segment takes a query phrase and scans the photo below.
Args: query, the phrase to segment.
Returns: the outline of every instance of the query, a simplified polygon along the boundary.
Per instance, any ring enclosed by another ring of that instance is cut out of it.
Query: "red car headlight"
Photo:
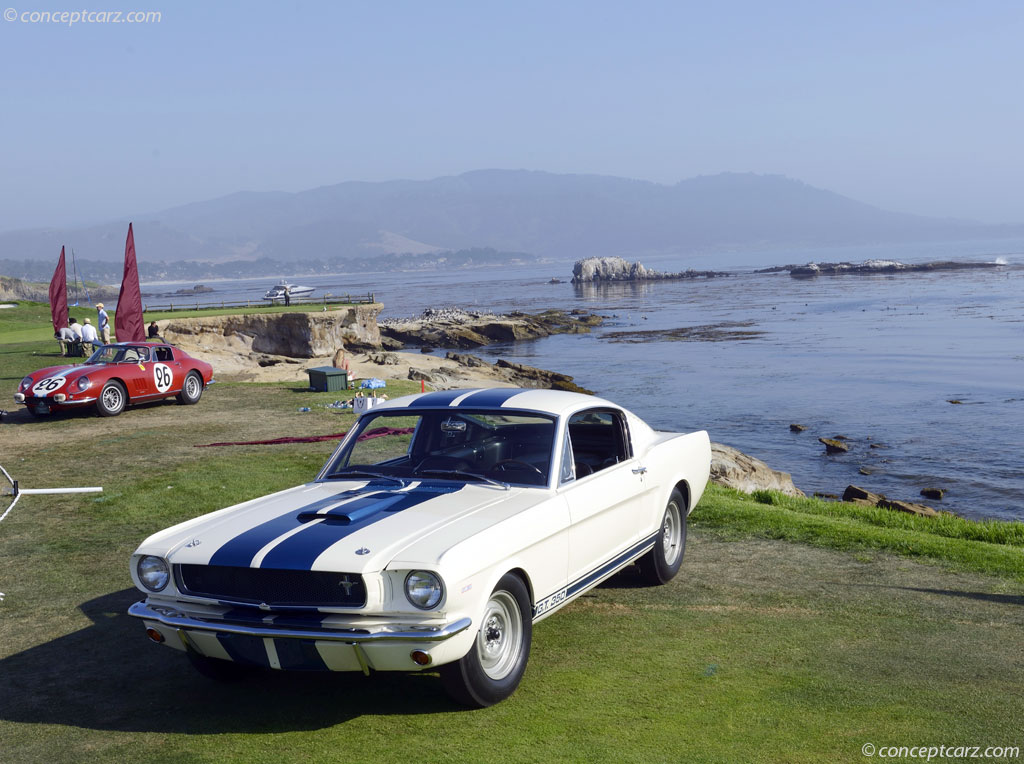
[[[77,381],[75,386],[78,391],[83,391],[87,389],[91,386],[91,382],[88,376],[82,375],[84,376],[79,377]]]
[[[20,389],[23,390],[29,388],[32,384],[33,381],[31,376],[27,376],[20,382]]]

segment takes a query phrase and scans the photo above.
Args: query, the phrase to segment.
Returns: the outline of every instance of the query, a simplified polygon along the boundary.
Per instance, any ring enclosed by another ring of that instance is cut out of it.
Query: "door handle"
[[[644,475],[647,471],[647,467],[637,467],[632,469],[632,474]]]

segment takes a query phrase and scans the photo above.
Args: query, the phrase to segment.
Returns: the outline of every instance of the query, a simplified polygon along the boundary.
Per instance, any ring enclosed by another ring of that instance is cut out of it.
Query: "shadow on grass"
[[[94,404],[88,404],[77,407],[35,416],[22,404],[12,404],[18,407],[14,410],[8,410],[3,419],[3,424],[21,425],[32,424],[41,425],[51,422],[58,422],[70,420],[95,419],[99,418]],[[117,417],[130,418],[132,414],[170,405],[180,405],[173,396],[168,398],[140,403],[130,403]]]
[[[853,586],[884,589],[890,589],[961,598],[984,602],[1007,605],[1024,606],[1024,595],[1005,594],[920,587],[898,586],[890,586],[879,584],[849,584],[845,586]]]
[[[141,596],[135,589],[126,589],[85,602],[79,609],[93,621],[93,625],[0,660],[0,719],[21,723],[54,724],[101,730],[192,733],[275,732],[323,729],[365,715],[406,715],[455,711],[462,709],[447,698],[436,675],[379,673],[368,678],[360,674],[261,671],[238,683],[222,684],[204,678],[190,666],[184,653],[148,642],[140,621],[127,615],[125,610]]]
[[[1024,595],[1014,595],[941,589],[914,587],[893,587],[909,591],[970,599],[980,601],[1020,606],[1024,606]]]

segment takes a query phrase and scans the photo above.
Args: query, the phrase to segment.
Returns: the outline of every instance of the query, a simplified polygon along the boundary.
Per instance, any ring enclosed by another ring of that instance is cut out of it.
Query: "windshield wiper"
[[[368,477],[378,479],[389,480],[397,482],[400,486],[405,487],[407,482],[404,479],[369,470],[346,467],[329,474],[327,478],[346,477]]]
[[[416,474],[429,475],[448,475],[473,478],[504,489],[509,490],[511,486],[505,482],[496,480],[482,474],[457,470],[427,469],[425,470],[419,470]]]

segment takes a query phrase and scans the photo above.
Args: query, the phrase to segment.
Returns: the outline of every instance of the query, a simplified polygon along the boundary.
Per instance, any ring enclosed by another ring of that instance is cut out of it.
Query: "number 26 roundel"
[[[162,393],[171,388],[173,381],[173,373],[170,367],[165,364],[156,363],[153,368],[154,380],[157,390]]]

